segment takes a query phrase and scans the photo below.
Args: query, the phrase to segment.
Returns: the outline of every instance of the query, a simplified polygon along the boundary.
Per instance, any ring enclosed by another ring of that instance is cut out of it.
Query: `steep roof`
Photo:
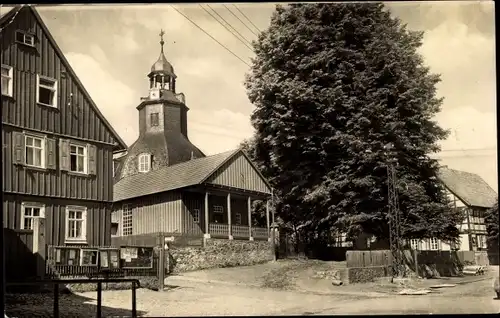
[[[490,208],[495,204],[498,198],[498,194],[477,174],[446,168],[440,168],[438,175],[438,179],[442,182],[445,187],[468,206]]]
[[[118,149],[127,149],[127,145],[121,138],[101,112],[81,82],[62,51],[58,45],[37,11],[33,5],[16,5],[14,8],[4,14],[0,18],[0,26],[5,27],[5,24],[10,23],[17,15],[17,14],[23,10],[29,10],[33,15],[40,26],[52,46],[56,52],[61,62],[75,81],[81,90],[98,117],[109,130],[116,141]]]
[[[238,149],[206,157],[195,159],[152,171],[144,174],[138,174],[123,178],[114,185],[114,195],[113,197],[115,202],[137,197],[173,190],[194,185],[200,184],[223,164],[241,150]]]

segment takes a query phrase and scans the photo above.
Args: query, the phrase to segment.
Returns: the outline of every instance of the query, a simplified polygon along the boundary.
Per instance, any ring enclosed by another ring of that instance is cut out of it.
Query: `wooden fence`
[[[346,251],[346,257],[347,267],[351,268],[372,267],[377,267],[390,266],[392,262],[392,253],[388,250],[378,250],[376,251]]]
[[[28,280],[36,277],[36,257],[33,253],[33,231],[25,230],[14,230],[6,228],[3,228],[4,243],[5,269],[6,278],[7,282]]]

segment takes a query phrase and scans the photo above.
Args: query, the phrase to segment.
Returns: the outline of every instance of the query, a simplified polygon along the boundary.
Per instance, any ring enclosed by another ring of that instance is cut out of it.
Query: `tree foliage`
[[[485,216],[485,220],[487,233],[487,241],[488,247],[498,252],[498,248],[500,240],[499,237],[499,218],[498,201],[492,208],[488,210]]]
[[[381,237],[387,237],[388,233],[386,163],[389,157],[396,158],[400,206],[404,221],[403,232],[406,237],[453,239],[458,237],[457,223],[461,220],[460,215],[450,208],[436,178],[438,163],[427,155],[440,150],[437,142],[447,137],[447,132],[438,126],[432,119],[440,109],[443,100],[436,96],[436,86],[440,76],[430,73],[418,51],[422,43],[423,33],[410,31],[378,3],[344,4],[319,3],[277,6],[268,29],[263,32],[254,44],[256,56],[245,82],[249,98],[256,108],[251,119],[256,132],[251,142],[246,144],[247,150],[275,189],[277,214],[289,225],[312,231],[319,235],[336,228],[354,235],[362,231]],[[383,147],[390,142],[395,146],[389,154]]]

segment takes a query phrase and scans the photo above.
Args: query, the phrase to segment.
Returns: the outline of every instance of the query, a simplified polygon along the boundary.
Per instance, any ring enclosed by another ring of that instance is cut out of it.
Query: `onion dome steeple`
[[[164,91],[169,91],[175,94],[175,84],[176,76],[172,65],[168,61],[165,56],[164,51],[164,45],[165,43],[163,37],[165,33],[162,29],[159,35],[160,35],[160,42],[161,50],[160,55],[157,61],[151,66],[151,71],[148,75],[149,80],[150,84],[150,98],[154,99],[162,96]]]

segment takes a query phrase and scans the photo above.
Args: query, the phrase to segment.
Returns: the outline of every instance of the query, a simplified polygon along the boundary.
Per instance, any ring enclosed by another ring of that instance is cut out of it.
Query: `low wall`
[[[375,266],[371,267],[361,267],[347,268],[347,283],[351,284],[358,283],[362,283],[373,282],[377,278],[383,277],[387,277],[391,275],[391,267],[385,266]]]
[[[202,269],[252,265],[266,262],[273,259],[270,242],[266,241],[233,240],[219,239],[206,239],[204,247],[172,247],[169,251],[169,261],[170,272],[175,273],[198,270]]]

